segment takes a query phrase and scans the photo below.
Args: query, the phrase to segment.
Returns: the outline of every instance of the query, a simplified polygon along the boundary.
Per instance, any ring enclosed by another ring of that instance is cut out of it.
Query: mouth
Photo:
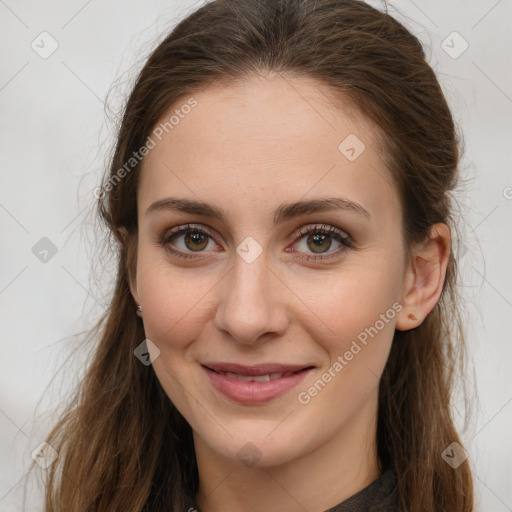
[[[316,367],[312,365],[300,365],[262,364],[254,366],[247,366],[230,363],[207,363],[201,365],[208,374],[210,382],[217,391],[232,400],[243,403],[263,403],[282,395],[297,385]]]

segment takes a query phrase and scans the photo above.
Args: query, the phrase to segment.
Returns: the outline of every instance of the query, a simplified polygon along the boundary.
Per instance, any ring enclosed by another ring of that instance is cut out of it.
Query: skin
[[[161,351],[152,366],[164,390],[192,427],[201,486],[196,499],[203,512],[246,510],[325,511],[372,483],[379,475],[375,438],[379,379],[387,360],[395,329],[416,328],[435,305],[441,293],[449,255],[450,231],[444,224],[434,225],[429,240],[412,248],[411,257],[407,259],[402,234],[401,205],[391,177],[382,160],[378,129],[346,102],[333,105],[324,86],[310,79],[261,75],[232,85],[212,86],[193,95],[199,104],[145,156],[138,192],[138,257],[130,283],[135,302],[142,305],[145,334]],[[303,363],[317,367],[300,385],[280,397],[264,404],[242,404],[230,401],[214,389],[199,362],[212,361]],[[371,326],[397,302],[402,308],[307,405],[299,403],[298,396],[321,377],[364,329]],[[272,226],[274,210],[283,203],[323,197],[342,197],[361,205],[370,216],[339,210],[304,214]],[[226,221],[172,210],[145,213],[152,203],[170,196],[204,201],[224,210]],[[183,232],[166,244],[195,256],[190,260],[171,255],[159,241],[171,228],[192,222],[212,232],[210,237],[186,244]],[[332,237],[315,253],[311,239],[315,232],[297,236],[298,227],[314,228],[316,224],[334,226],[350,236],[354,247],[346,249]],[[367,148],[352,162],[337,147],[349,134],[356,134]],[[250,264],[235,251],[248,235],[255,239],[264,251]],[[260,457],[256,465],[246,466],[236,455],[246,443],[253,443]],[[320,252],[333,257],[314,263],[303,258]],[[167,119],[186,98],[161,117]]]

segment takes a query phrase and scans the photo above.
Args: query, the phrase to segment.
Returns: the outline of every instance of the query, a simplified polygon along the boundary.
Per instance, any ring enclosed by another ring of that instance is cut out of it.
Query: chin
[[[203,442],[207,444],[210,450],[227,459],[237,465],[250,468],[253,467],[268,468],[282,465],[294,460],[302,455],[306,448],[303,436],[299,436],[295,437],[288,432],[283,430],[278,434],[264,438],[262,433],[263,429],[253,435],[248,435],[247,430],[242,427],[240,428],[245,431],[243,435],[224,438],[224,442],[220,442],[218,437],[213,439],[203,438]]]

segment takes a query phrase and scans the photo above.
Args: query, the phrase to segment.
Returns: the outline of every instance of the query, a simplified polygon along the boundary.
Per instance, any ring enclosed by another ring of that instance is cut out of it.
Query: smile
[[[202,367],[208,376],[211,385],[216,391],[231,400],[240,403],[253,404],[264,403],[282,396],[295,387],[307,377],[315,368],[311,366],[294,371],[287,371],[262,373],[262,369],[257,370],[253,369],[245,374],[229,371],[215,370],[202,364]]]

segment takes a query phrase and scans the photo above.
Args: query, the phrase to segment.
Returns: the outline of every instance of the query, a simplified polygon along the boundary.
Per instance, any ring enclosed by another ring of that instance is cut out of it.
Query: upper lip
[[[201,365],[217,372],[229,372],[236,373],[241,375],[254,376],[264,375],[274,373],[296,372],[314,366],[310,364],[289,364],[267,363],[262,363],[254,365],[244,365],[235,363],[223,362],[206,362]]]

